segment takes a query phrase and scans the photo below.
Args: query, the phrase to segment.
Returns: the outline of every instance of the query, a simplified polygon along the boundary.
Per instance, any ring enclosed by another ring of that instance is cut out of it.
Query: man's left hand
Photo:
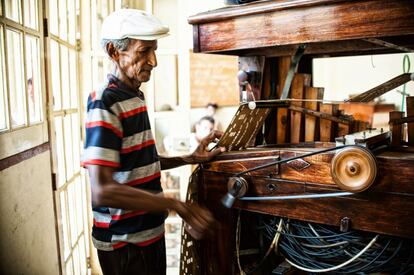
[[[192,164],[205,162],[210,160],[217,155],[227,150],[223,147],[218,147],[210,151],[208,151],[208,146],[209,144],[222,136],[223,132],[215,130],[209,133],[209,135],[202,139],[200,143],[194,152],[190,155],[191,161]]]

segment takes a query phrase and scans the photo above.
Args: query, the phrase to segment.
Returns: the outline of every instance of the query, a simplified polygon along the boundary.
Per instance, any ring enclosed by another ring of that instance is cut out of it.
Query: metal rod
[[[357,146],[355,145],[343,145],[341,146],[333,147],[305,154],[289,158],[276,161],[266,164],[255,167],[235,174],[234,176],[240,176],[250,172],[258,170],[274,165],[284,163],[301,158],[302,158],[319,154],[344,148],[350,146]]]
[[[252,197],[245,197],[239,198],[239,200],[248,201],[254,201],[275,200],[279,200],[300,199],[306,199],[323,198],[336,197],[353,195],[355,193],[347,192],[333,192],[335,193],[315,194],[294,195],[278,196],[272,196]]]

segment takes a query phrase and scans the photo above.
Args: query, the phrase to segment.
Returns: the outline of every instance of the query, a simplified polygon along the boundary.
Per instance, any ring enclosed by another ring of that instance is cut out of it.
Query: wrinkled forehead
[[[157,48],[157,44],[158,44],[157,40],[144,40],[132,39],[131,38],[129,47],[132,49],[146,48],[149,47],[153,48]]]

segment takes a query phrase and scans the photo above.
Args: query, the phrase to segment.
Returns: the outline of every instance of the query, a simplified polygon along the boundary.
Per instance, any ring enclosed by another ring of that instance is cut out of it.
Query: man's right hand
[[[169,210],[176,211],[187,224],[186,228],[189,234],[196,239],[200,239],[204,235],[213,232],[212,228],[215,222],[211,213],[206,209],[195,204],[188,204],[171,198],[167,198],[161,194],[155,194],[126,185],[117,183],[113,179],[114,168],[96,165],[88,165],[89,174],[91,179],[92,196],[92,202],[95,207],[101,207],[99,206],[133,210],[141,210],[151,212],[156,212],[160,213]]]
[[[178,201],[177,200],[177,204],[174,210],[179,214],[186,224],[185,229],[193,238],[197,239],[201,239],[204,235],[213,233],[213,227],[215,220],[212,215],[210,211],[196,204],[189,204]]]

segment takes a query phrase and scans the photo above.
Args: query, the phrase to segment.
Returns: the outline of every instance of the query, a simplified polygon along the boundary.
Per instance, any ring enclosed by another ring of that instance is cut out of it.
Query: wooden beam
[[[278,108],[277,113],[276,125],[277,129],[276,136],[277,134],[277,144],[286,143],[287,128],[288,122],[288,108]],[[291,56],[285,56],[279,57],[278,64],[278,78],[277,76],[278,81],[277,98],[280,98],[287,74],[290,67],[291,60]]]
[[[414,35],[414,7],[411,0],[392,0],[388,1],[378,0],[361,0],[359,1],[335,1],[304,7],[299,4],[295,7],[295,3],[304,1],[293,1],[290,8],[281,10],[266,9],[266,6],[285,1],[268,1],[262,6],[249,16],[244,16],[242,9],[234,9],[235,14],[240,11],[240,15],[228,16],[220,16],[218,11],[199,16],[197,20],[190,20],[191,24],[199,24],[199,34],[200,48],[202,52],[215,52],[288,45],[304,43],[309,43],[385,37],[401,35]],[[208,17],[213,20],[204,20],[203,16]]]
[[[310,55],[317,56],[339,56],[352,54],[353,55],[385,54],[388,53],[401,52],[397,50],[370,43],[361,39],[353,39],[353,40],[318,42],[307,44],[304,54],[306,56]],[[269,57],[275,57],[280,56],[293,55],[299,44],[293,44],[291,45],[287,45],[266,47],[250,49],[244,49],[229,51],[223,51],[222,54],[237,55],[242,56],[263,55]],[[414,49],[414,35],[401,36],[393,37],[402,47]]]
[[[326,110],[327,110],[327,112],[315,111],[314,110],[292,105],[288,108],[291,110],[304,113],[304,114],[319,118],[333,122],[346,124],[350,124],[350,120],[335,116],[335,115],[331,114],[330,110],[334,110],[337,108],[335,104],[320,104],[324,107],[319,109]]]
[[[401,124],[394,124],[392,123],[390,124],[391,128],[391,134],[392,132],[391,141],[391,145],[396,146],[397,146],[401,145],[402,139],[402,129],[403,129]],[[394,111],[389,113],[390,121],[396,120],[402,118],[404,113],[399,111]]]
[[[404,117],[393,119],[392,119],[389,121],[390,125],[401,125],[405,123],[410,123],[414,122],[414,116],[406,116],[408,117]]]
[[[389,48],[398,50],[404,52],[413,52],[414,50],[409,48],[394,44],[381,39],[373,38],[367,38],[363,40],[371,43]]]
[[[350,99],[349,102],[369,102],[389,91],[402,85],[410,81],[410,80],[414,80],[414,73],[404,73],[392,79],[373,88],[369,90]]]

